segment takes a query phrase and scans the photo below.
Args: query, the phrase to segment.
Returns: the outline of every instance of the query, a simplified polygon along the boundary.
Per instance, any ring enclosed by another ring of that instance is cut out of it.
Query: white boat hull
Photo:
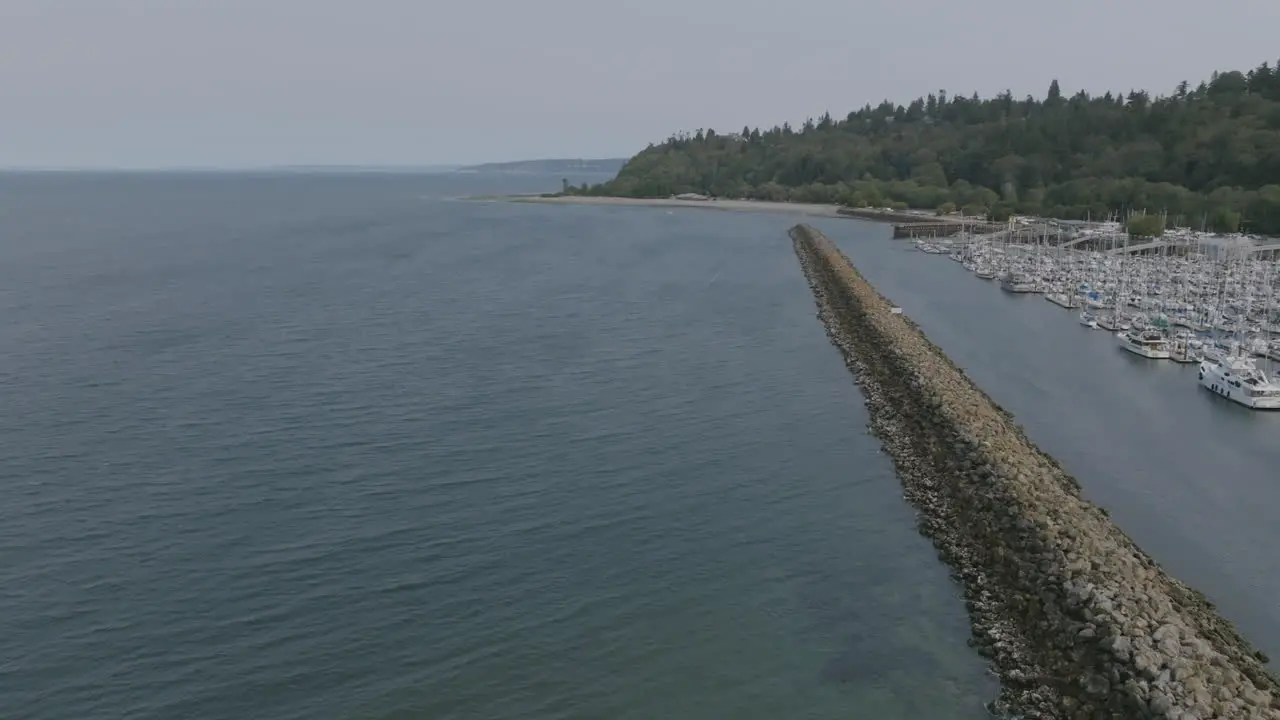
[[[1155,347],[1132,342],[1124,333],[1118,333],[1117,337],[1121,348],[1136,355],[1149,359],[1170,359],[1170,354],[1167,346],[1163,346]]]
[[[1199,384],[1215,394],[1251,409],[1260,410],[1280,410],[1280,397],[1276,396],[1258,397],[1249,395],[1244,389],[1232,385],[1224,376],[1220,366],[1211,362],[1202,362],[1199,371]]]

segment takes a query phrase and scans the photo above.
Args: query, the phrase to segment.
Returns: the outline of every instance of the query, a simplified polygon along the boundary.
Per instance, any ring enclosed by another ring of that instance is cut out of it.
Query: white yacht
[[[1273,382],[1256,365],[1254,359],[1243,355],[1235,354],[1220,359],[1203,361],[1199,369],[1199,384],[1214,393],[1252,409],[1280,410],[1280,384]]]
[[[1098,324],[1096,319],[1092,314],[1087,311],[1083,311],[1080,313],[1079,320],[1080,324],[1091,329],[1098,329]]]
[[[1117,337],[1122,348],[1137,355],[1151,359],[1170,359],[1170,354],[1167,340],[1162,332],[1152,329],[1138,331],[1133,330],[1117,333]]]
[[[987,280],[995,279],[997,275],[994,269],[987,265],[979,264],[975,272],[975,276],[980,279]]]

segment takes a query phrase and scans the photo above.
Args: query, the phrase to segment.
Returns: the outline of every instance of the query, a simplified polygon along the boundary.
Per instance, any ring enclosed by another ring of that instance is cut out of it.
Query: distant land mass
[[[198,166],[110,167],[80,166],[0,166],[0,172],[27,173],[100,173],[104,174],[137,173],[204,173],[221,174],[267,173],[331,174],[370,173],[407,174],[453,172],[461,165],[339,165],[311,164],[304,165],[222,166]]]
[[[607,159],[544,159],[480,164],[457,168],[455,172],[480,173],[597,173],[615,175],[626,162],[627,158],[611,158]]]
[[[608,182],[565,188],[568,194],[661,199],[686,192],[723,198],[924,209],[947,215],[956,210],[1000,222],[1015,213],[1081,220],[1147,214],[1130,232],[1159,235],[1167,225],[1280,235],[1280,65],[1264,64],[1252,69],[1215,72],[1198,84],[1182,81],[1171,94],[1160,96],[1137,89],[1124,94],[1064,94],[1055,80],[1044,97],[1015,98],[1008,90],[991,98],[939,92],[902,104],[889,101],[865,106],[840,119],[826,113],[799,126],[679,133],[638,153]]]
[[[455,171],[462,166],[456,165],[289,165],[266,168],[270,171],[283,172],[314,173],[442,173]]]

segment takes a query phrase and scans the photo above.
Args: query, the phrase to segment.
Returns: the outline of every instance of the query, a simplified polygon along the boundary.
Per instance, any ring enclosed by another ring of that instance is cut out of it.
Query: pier
[[[900,211],[877,208],[858,208],[842,207],[836,212],[842,216],[885,222],[906,223],[927,223],[939,221],[937,216],[921,211]]]
[[[921,211],[901,211],[873,208],[840,208],[837,212],[840,216],[884,222],[893,222],[894,238],[935,237],[948,237],[965,232],[979,234],[994,232],[1005,228],[1005,224],[991,223],[972,217],[965,217],[953,215],[937,215]]]
[[[1112,254],[1136,254],[1154,251],[1158,251],[1166,248],[1170,248],[1184,250],[1190,247],[1191,243],[1184,241],[1151,240],[1132,244],[1129,244],[1106,251]]]
[[[976,234],[989,234],[1002,230],[1004,225],[982,222],[940,221],[942,222],[911,222],[894,224],[893,238],[950,237],[963,233]]]
[[[1248,249],[1249,253],[1259,257],[1264,257],[1274,261],[1280,253],[1280,242],[1274,242],[1259,243]]]

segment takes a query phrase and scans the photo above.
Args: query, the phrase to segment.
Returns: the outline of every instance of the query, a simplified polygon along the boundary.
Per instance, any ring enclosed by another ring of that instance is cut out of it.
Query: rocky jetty
[[[805,224],[790,231],[797,255],[816,298],[821,320],[864,392],[875,432],[894,461],[907,498],[917,508],[920,531],[930,537],[964,589],[976,646],[1002,678],[1002,692],[991,708],[996,714],[1034,718],[1165,718],[1176,720],[1227,718],[1280,718],[1280,693],[1261,653],[1254,650],[1202,595],[1168,575],[1109,519],[1106,512],[1082,498],[1077,482],[1027,438],[1013,419],[979,389],[916,326],[864,280],[832,242]]]

